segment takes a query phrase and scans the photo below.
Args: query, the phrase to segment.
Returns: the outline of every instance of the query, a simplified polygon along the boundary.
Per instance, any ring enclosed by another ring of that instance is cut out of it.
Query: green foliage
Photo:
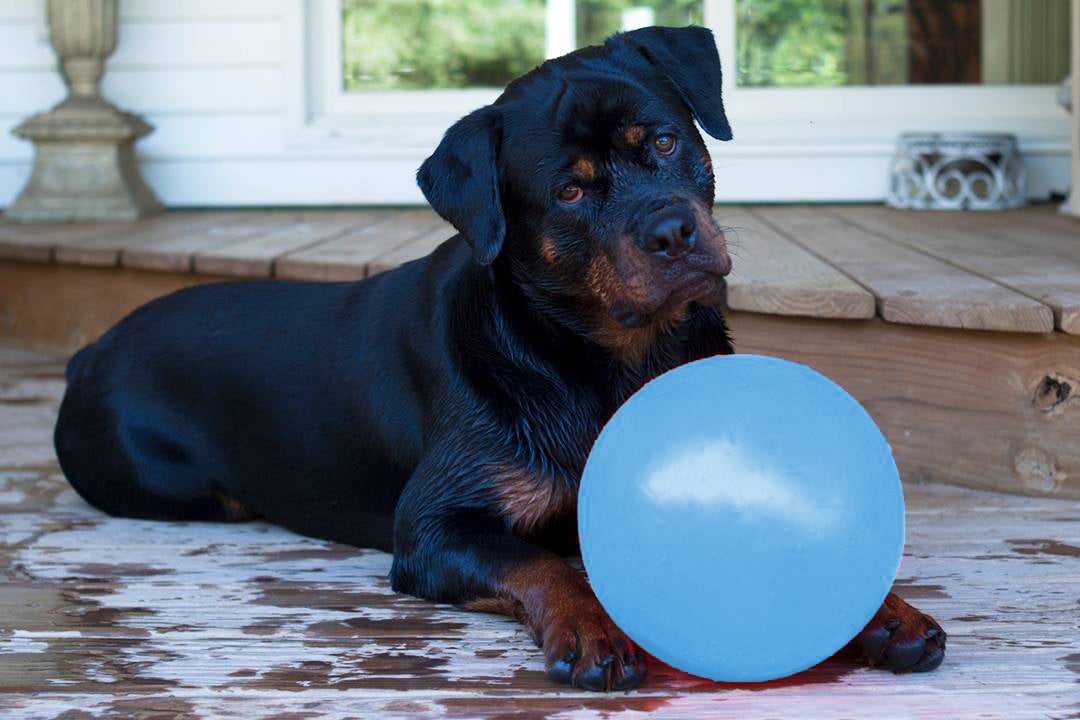
[[[738,85],[743,86],[829,86],[855,84],[879,84],[906,82],[906,67],[903,63],[906,44],[906,2],[895,0],[737,0],[736,42],[738,59]]]
[[[543,62],[545,45],[545,0],[343,0],[343,33],[344,89],[365,89],[499,87]],[[921,50],[909,46],[908,25],[910,12],[947,9],[955,0],[941,0],[939,5],[917,5],[908,0],[736,0],[737,83],[741,86],[825,86],[908,83],[909,56]],[[638,23],[651,14],[653,24],[675,26],[704,23],[703,0],[576,0],[576,34],[578,47],[598,43],[622,27],[628,16]],[[1036,0],[1010,0],[1005,9],[1032,6]],[[1066,0],[1054,0],[1066,11]],[[1062,45],[1067,63],[1067,42]]]
[[[738,52],[739,84],[745,86],[774,86],[880,84],[906,82],[906,2],[899,0],[738,0],[735,4],[735,46]]]
[[[840,85],[845,45],[844,37],[847,21],[844,0],[809,2],[802,0],[738,0],[737,5],[738,84],[746,86],[791,85]]]
[[[543,62],[545,45],[545,0],[344,0],[342,9],[344,81],[345,90],[368,89],[498,87]],[[595,44],[622,28],[624,10],[646,7],[653,9],[654,24],[677,26],[703,23],[703,0],[578,0],[576,12],[578,46]]]
[[[416,88],[455,88],[473,86],[500,86],[544,61],[544,0],[343,0],[343,52],[345,89]]]
[[[600,43],[614,32],[623,29],[622,15],[624,11],[648,7],[653,11],[653,24],[657,25],[677,27],[692,24],[702,25],[704,21],[703,0],[576,0],[576,36],[579,47]]]

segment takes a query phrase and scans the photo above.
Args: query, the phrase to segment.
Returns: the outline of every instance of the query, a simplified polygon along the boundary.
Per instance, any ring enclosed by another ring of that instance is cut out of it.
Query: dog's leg
[[[624,690],[638,685],[647,673],[646,661],[640,650],[612,622],[578,572],[561,558],[547,556],[508,567],[500,579],[501,590],[492,598],[464,603],[466,609],[511,614],[528,627],[537,643],[544,651],[546,668],[550,677],[556,681],[593,690]]]
[[[890,593],[882,606],[868,624],[842,652],[845,656],[858,657],[872,665],[885,667],[897,672],[921,672],[933,670],[940,665],[944,658],[947,635],[934,619],[913,607],[895,594]]]
[[[611,621],[580,574],[562,558],[513,535],[504,519],[485,511],[446,508],[447,497],[420,497],[424,483],[418,493],[415,486],[408,488],[395,518],[395,545],[391,581],[395,590],[476,610],[498,612],[515,616],[528,627],[543,650],[547,672],[552,679],[592,690],[620,690],[634,687],[644,679],[647,670],[643,654]]]

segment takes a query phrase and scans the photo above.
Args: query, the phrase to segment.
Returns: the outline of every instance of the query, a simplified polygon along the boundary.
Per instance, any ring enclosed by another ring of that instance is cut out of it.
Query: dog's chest
[[[509,454],[522,460],[510,464],[496,473],[494,488],[498,512],[505,517],[516,534],[546,546],[577,547],[576,511],[579,483],[590,451],[602,428],[621,405],[644,384],[678,362],[671,358],[655,359],[639,367],[593,365],[594,373],[580,375],[565,383],[546,387],[540,383],[532,384],[530,393],[521,389],[529,383],[522,383],[512,394],[515,412],[503,416],[511,417],[513,444]]]
[[[501,514],[506,517],[516,534],[543,545],[577,546],[576,514],[579,483],[592,445],[617,405],[610,398],[593,395],[591,399],[581,394],[572,408],[562,404],[546,405],[540,417],[532,416],[519,427],[517,455],[529,459],[508,469],[496,479],[496,493]],[[532,432],[521,432],[526,427]]]

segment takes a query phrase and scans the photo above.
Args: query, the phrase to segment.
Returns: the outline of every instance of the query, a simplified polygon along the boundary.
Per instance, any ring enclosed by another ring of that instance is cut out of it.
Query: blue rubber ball
[[[888,444],[866,411],[836,383],[804,365],[754,354],[712,357],[683,365],[647,383],[618,410],[599,435],[586,464],[579,493],[578,518],[583,560],[594,592],[615,623],[647,652],[684,672],[720,681],[763,681],[787,676],[811,667],[839,650],[869,622],[888,594],[900,564],[904,542],[904,504],[899,475]]]

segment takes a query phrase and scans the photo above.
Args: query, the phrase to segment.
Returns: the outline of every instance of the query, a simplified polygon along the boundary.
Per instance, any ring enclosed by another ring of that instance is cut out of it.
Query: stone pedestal
[[[48,112],[32,116],[14,129],[15,134],[35,143],[35,158],[31,178],[6,215],[10,218],[23,221],[132,220],[163,208],[141,178],[134,155],[133,142],[153,129],[138,116],[118,110],[100,96],[99,86],[106,58],[116,49],[117,0],[48,0],[50,40],[60,59],[61,71],[69,92],[68,98]]]

